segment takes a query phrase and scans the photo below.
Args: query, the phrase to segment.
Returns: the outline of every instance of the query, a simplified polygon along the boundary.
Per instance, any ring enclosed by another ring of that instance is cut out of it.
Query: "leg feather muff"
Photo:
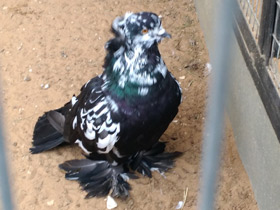
[[[161,174],[169,169],[173,168],[174,164],[174,159],[181,155],[183,153],[179,152],[171,152],[173,153],[164,152],[165,147],[165,143],[163,142],[157,142],[151,149],[147,151],[143,151],[139,152],[131,158],[130,163],[129,161],[129,166],[131,169],[149,177],[152,177],[152,171],[159,171]]]
[[[134,179],[137,177],[133,174],[125,171],[121,165],[117,166],[113,166],[106,161],[96,161],[88,159],[84,159],[80,160],[73,160],[67,161],[59,165],[62,170],[66,171],[65,178],[69,180],[75,180],[79,182],[83,190],[87,192],[86,198],[107,196],[111,192],[111,197],[118,197],[125,198],[129,195],[129,191],[131,188],[128,182],[127,182],[129,178]]]

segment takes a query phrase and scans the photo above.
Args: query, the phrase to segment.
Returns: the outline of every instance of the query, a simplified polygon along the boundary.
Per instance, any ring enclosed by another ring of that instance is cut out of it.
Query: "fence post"
[[[215,1],[219,8],[215,18],[213,36],[213,43],[212,47],[209,51],[210,59],[213,69],[211,76],[209,95],[209,99],[207,105],[207,113],[204,131],[203,150],[202,156],[201,171],[202,177],[200,186],[200,192],[198,204],[199,210],[210,210],[214,208],[214,204],[216,189],[216,184],[220,161],[220,156],[224,126],[224,115],[226,100],[228,77],[228,72],[230,68],[231,52],[231,48],[233,36],[233,29],[232,24],[233,14],[235,7],[232,0],[221,1]]]
[[[266,65],[268,65],[271,52],[272,39],[272,35],[274,26],[274,22],[276,10],[276,0],[267,0],[263,1],[261,18],[258,44],[259,44],[260,49],[261,53],[265,56],[266,61]]]
[[[2,203],[2,209],[5,210],[13,210],[13,206],[11,192],[9,175],[7,163],[5,147],[4,140],[4,135],[2,127],[2,120],[1,118],[3,117],[2,112],[3,111],[0,107],[0,196],[1,194],[0,203],[0,208]]]

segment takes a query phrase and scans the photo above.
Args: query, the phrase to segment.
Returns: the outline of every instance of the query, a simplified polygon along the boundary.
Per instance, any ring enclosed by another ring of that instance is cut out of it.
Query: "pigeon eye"
[[[143,29],[142,32],[142,34],[144,34],[148,33],[148,29]]]

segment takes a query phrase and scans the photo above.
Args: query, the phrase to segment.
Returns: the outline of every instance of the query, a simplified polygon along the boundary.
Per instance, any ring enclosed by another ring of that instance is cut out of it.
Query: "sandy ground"
[[[130,198],[124,201],[118,200],[118,209],[136,210],[140,209],[153,210],[175,209],[178,201],[183,200],[183,192],[188,187],[188,194],[186,203],[183,209],[195,210],[197,206],[197,197],[199,189],[199,165],[201,154],[201,143],[207,85],[205,66],[208,61],[208,57],[192,0],[179,0],[175,1],[161,0],[122,0],[94,0],[12,0],[6,1],[0,0],[0,45],[2,92],[5,118],[3,123],[6,129],[7,138],[6,144],[8,149],[14,193],[14,200],[19,210],[46,209],[106,209],[105,201],[101,198],[84,199],[85,193],[80,190],[78,183],[65,180],[63,172],[59,170],[57,166],[64,161],[76,158],[82,158],[81,151],[77,146],[66,147],[36,155],[29,154],[29,149],[31,145],[33,128],[38,117],[45,111],[59,107],[69,100],[74,93],[78,93],[81,86],[92,77],[102,72],[102,66],[105,53],[104,44],[112,36],[109,31],[112,20],[128,11],[152,11],[163,16],[163,24],[167,31],[174,37],[161,43],[160,49],[163,57],[168,67],[180,82],[183,90],[183,102],[177,116],[161,139],[169,142],[167,150],[172,151],[177,150],[185,153],[176,162],[176,167],[167,173],[165,178],[155,172],[153,179],[145,178],[130,181],[133,188]],[[222,162],[221,179],[217,201],[217,209],[226,210],[236,209],[256,210],[257,207],[249,180],[240,160],[234,142],[232,133],[229,129],[226,136],[226,144]]]

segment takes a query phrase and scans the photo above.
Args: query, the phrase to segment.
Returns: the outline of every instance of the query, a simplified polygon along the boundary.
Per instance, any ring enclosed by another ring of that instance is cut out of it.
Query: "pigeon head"
[[[162,82],[167,77],[168,71],[166,66],[161,56],[157,45],[162,39],[171,37],[162,26],[160,17],[153,13],[145,12],[141,12],[139,13],[127,13],[122,17],[117,17],[112,24],[112,30],[115,35],[115,37],[107,42],[105,46],[107,53],[105,60],[103,78],[106,81],[103,87],[104,91],[107,91],[118,98],[137,102],[141,97],[141,100],[148,100],[157,92],[158,88],[162,88]]]
[[[138,13],[126,13],[125,16],[116,18],[113,23],[112,28],[115,34],[120,37],[125,41],[128,46],[133,46],[140,45],[144,46],[148,48],[152,46],[154,43],[158,43],[164,38],[171,38],[171,35],[167,33],[161,24],[161,20],[159,16],[153,13],[147,12],[142,12]]]

